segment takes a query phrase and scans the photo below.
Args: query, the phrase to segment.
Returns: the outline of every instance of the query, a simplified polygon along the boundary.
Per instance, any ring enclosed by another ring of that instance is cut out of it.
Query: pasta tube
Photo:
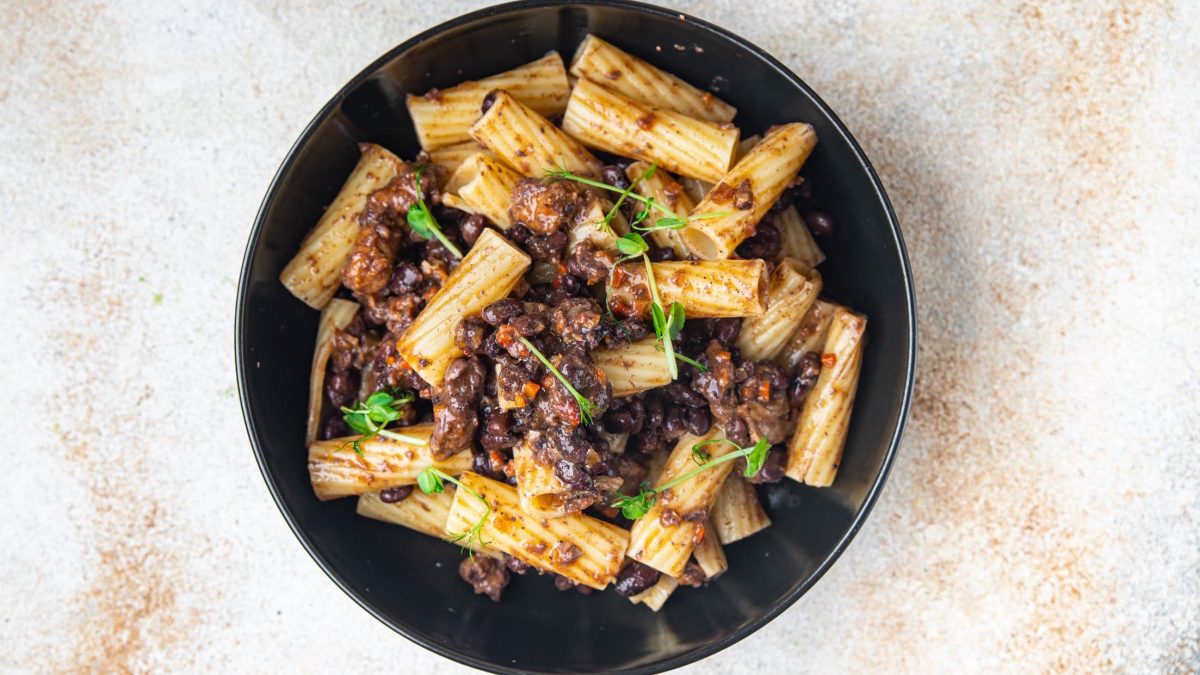
[[[693,557],[705,574],[706,581],[711,581],[728,570],[728,563],[721,544],[718,539],[711,520],[704,525],[703,536],[699,544],[695,546]],[[726,479],[726,483],[735,482],[730,479]]]
[[[660,494],[647,514],[635,522],[630,533],[629,557],[674,577],[679,577],[702,535],[703,525],[721,487],[732,469],[733,462],[725,462],[698,474]],[[720,437],[723,432],[714,425],[713,429],[702,438],[688,434],[681,438],[671,453],[655,485],[662,485],[696,467],[692,455],[692,446],[702,441]],[[737,450],[725,443],[717,443],[706,446],[713,459]]]
[[[775,218],[775,224],[781,236],[781,256],[791,258],[799,263],[803,268],[812,269],[824,261],[825,256],[818,246],[807,226],[795,207],[790,206],[782,210]]]
[[[333,338],[336,330],[343,329],[353,320],[359,309],[357,303],[339,299],[332,299],[322,312],[319,320],[316,343],[311,367],[308,415],[306,433],[306,445],[311,445],[317,438],[324,398],[324,386],[326,369],[333,350]]]
[[[737,340],[737,345],[743,358],[756,361],[773,359],[781,352],[789,338],[798,328],[803,318],[817,298],[822,286],[821,276],[814,270],[808,277],[803,273],[797,263],[790,259],[785,259],[777,265],[770,278],[768,294],[769,311],[759,316],[745,318]]]
[[[424,440],[424,444],[411,444],[379,436],[360,442],[361,456],[351,449],[347,443],[359,437],[346,437],[314,442],[308,449],[308,469],[312,486],[317,497],[322,501],[383,490],[387,488],[415,484],[419,473],[428,467],[433,466],[451,475],[456,475],[472,467],[472,453],[469,448],[440,461],[435,460],[428,442],[433,430],[433,424],[422,424],[395,429],[399,433]]]
[[[727,545],[745,538],[768,527],[771,523],[761,504],[753,485],[739,476],[735,476],[726,480],[718,495],[712,511],[710,520],[712,531],[722,544]]]
[[[567,508],[568,505],[564,498],[567,492],[566,488],[554,472],[554,468],[537,462],[533,456],[533,444],[537,437],[537,432],[530,432],[513,450],[513,467],[517,483],[517,492],[522,510],[531,516],[547,518],[558,518],[573,512]]]
[[[670,596],[678,588],[678,580],[665,574],[660,576],[658,581],[654,585],[639,593],[630,597],[629,600],[635,604],[642,604],[656,612],[660,610]]]
[[[694,208],[695,203],[688,195],[683,186],[664,171],[656,170],[654,175],[637,183],[634,189],[637,193],[653,199],[678,214],[686,214]],[[686,247],[679,230],[660,229],[651,231],[647,234],[659,248],[671,248],[679,259],[686,259],[690,253]],[[639,161],[630,165],[625,171],[631,182],[639,179],[649,167],[647,163]],[[662,213],[650,207],[641,226],[650,228],[662,217]]]
[[[361,158],[334,200],[302,242],[298,251],[281,273],[280,282],[296,297],[315,309],[322,309],[331,299],[341,283],[341,276],[360,230],[359,218],[371,193],[387,185],[397,174],[402,164],[401,160],[383,147],[372,144],[360,144]]]
[[[807,485],[822,487],[831,485],[840,462],[857,387],[862,359],[863,338],[867,319],[844,308],[838,308],[833,316],[823,351],[821,373],[813,390],[806,398],[800,414],[798,425],[789,445],[789,458],[786,475]]]
[[[447,206],[483,216],[500,228],[506,230],[511,226],[508,212],[513,192],[521,177],[489,153],[476,153],[465,160],[450,177],[444,190],[443,203]]]
[[[577,50],[570,67],[570,74],[577,78],[586,79],[601,84],[643,104],[674,111],[696,118],[716,122],[730,122],[734,117],[737,109],[708,92],[698,89],[672,74],[662,70],[592,35],[588,35]]]
[[[469,128],[479,118],[484,97],[493,90],[502,89],[533,110],[544,116],[563,113],[570,93],[570,87],[562,60],[557,52],[552,51],[542,58],[514,69],[476,81],[467,81],[443,90],[432,90],[424,95],[407,95],[406,104],[422,148],[430,150],[470,140]]]
[[[732,164],[740,133],[731,123],[717,124],[666,110],[649,107],[583,78],[575,84],[563,120],[563,130],[587,146],[620,155],[657,163],[669,171],[710,181],[720,180]]]
[[[480,144],[472,139],[468,140],[428,151],[430,161],[447,169],[447,175],[453,174],[465,160],[479,152],[494,158],[493,154]]]
[[[817,140],[812,128],[809,124],[793,123],[776,127],[725,175],[717,179],[719,183],[705,197],[691,214],[694,218],[683,232],[684,239],[696,257],[703,259],[727,259],[742,241],[753,234],[757,224],[786,187],[794,180],[799,170],[814,148]],[[696,220],[695,216],[713,216]]]
[[[581,176],[598,177],[602,165],[595,157],[564,132],[533,110],[525,106],[507,92],[499,90],[491,107],[470,128],[470,135],[525,177],[542,178],[549,169],[564,168]]]
[[[592,352],[592,362],[604,372],[611,385],[613,397],[624,397],[669,384],[672,380],[666,364],[664,352],[659,350],[657,340],[651,337],[609,349],[600,349]]]
[[[805,354],[812,352],[820,354],[825,342],[833,315],[839,305],[818,299],[809,309],[785,346],[775,360],[788,373],[793,373]]]
[[[652,263],[651,267],[659,294],[666,310],[674,301],[682,304],[688,318],[714,318],[760,316],[766,311],[768,298],[766,266],[762,260],[712,260],[708,261],[679,261]],[[613,278],[614,284],[610,303],[614,310],[627,315],[648,315],[651,298],[646,284],[644,262],[621,264]]]
[[[629,533],[624,529],[584,514],[572,514],[560,518],[546,519],[529,515],[522,511],[516,489],[508,485],[468,471],[458,478],[466,489],[457,490],[446,526],[447,532],[467,532],[483,519],[480,537],[489,547],[517,558],[541,571],[557,573],[577,583],[600,590],[614,580],[620,568],[629,540]],[[469,492],[474,490],[486,500],[487,506]]]
[[[443,492],[427,494],[416,488],[408,496],[398,502],[390,503],[383,502],[378,493],[367,493],[359,496],[356,507],[356,513],[361,516],[405,527],[435,538],[442,539],[446,537],[445,527],[454,498],[455,488],[452,484],[446,484]],[[464,538],[456,543],[475,552],[498,557],[499,554],[489,549],[473,539]]]
[[[452,361],[462,355],[453,340],[454,329],[463,317],[479,312],[488,305],[507,296],[532,262],[529,256],[492,229],[487,228],[443,285],[397,342],[396,350],[424,380],[434,386],[440,386],[446,369]]]

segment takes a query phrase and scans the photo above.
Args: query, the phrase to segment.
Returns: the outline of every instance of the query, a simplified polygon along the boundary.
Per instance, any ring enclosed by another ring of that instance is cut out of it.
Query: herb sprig
[[[610,505],[621,510],[623,516],[631,520],[636,520],[646,515],[656,502],[660,494],[702,472],[724,463],[744,457],[748,463],[742,475],[748,478],[757,474],[761,470],[771,445],[762,437],[752,446],[742,448],[728,438],[704,440],[691,448],[693,461],[700,465],[656,488],[652,488],[646,481],[642,483],[638,494],[633,496],[616,493]],[[734,446],[737,450],[715,459],[703,447],[713,444],[726,444]]]
[[[559,381],[575,399],[579,412],[581,423],[586,426],[591,424],[595,410],[595,405],[578,391],[566,377],[525,337],[518,338],[531,352]]]
[[[639,211],[630,226],[641,231],[650,231],[668,229],[682,229],[691,221],[722,217],[728,215],[728,211],[714,212],[684,216],[677,213],[651,196],[642,195],[633,191],[637,184],[654,176],[657,166],[654,162],[628,188],[622,188],[597,180],[578,175],[563,167],[548,168],[545,172],[545,180],[568,180],[580,183],[591,187],[616,193],[620,195],[613,207],[606,215],[599,227],[611,233],[610,222],[620,205],[627,199],[633,199],[643,204],[644,208]],[[645,228],[639,226],[648,216],[652,209],[662,214],[653,226]]]
[[[342,445],[338,450],[342,449],[347,445],[352,445],[356,454],[363,455],[360,443],[371,439],[377,436],[381,436],[413,445],[423,446],[428,444],[426,440],[386,429],[387,424],[400,418],[400,409],[415,399],[413,392],[397,392],[384,389],[374,392],[364,401],[357,402],[353,407],[342,406],[343,419],[350,428],[361,436]]]
[[[625,256],[614,263],[613,270],[621,263],[639,256],[643,259],[647,285],[651,295],[650,313],[656,336],[666,357],[667,367],[673,381],[678,378],[677,356],[673,345],[684,325],[686,318],[685,309],[681,303],[675,302],[665,309],[657,287],[648,253],[649,246],[641,235],[632,232],[616,240],[617,248]],[[611,289],[612,272],[610,269],[609,285]]]
[[[414,173],[414,190],[418,202],[408,210],[407,221],[411,229],[420,236],[426,239],[435,238],[454,255],[461,259],[464,255],[443,232],[423,199],[420,181],[422,175],[427,165],[418,165]]]
[[[467,532],[451,533],[446,540],[452,543],[460,543],[463,548],[467,549],[472,557],[474,552],[469,546],[473,542],[482,547],[488,543],[482,540],[482,529],[492,512],[492,508],[485,498],[478,492],[465,486],[456,478],[430,465],[417,476],[418,487],[426,494],[436,494],[444,492],[444,481],[448,481],[481,501],[485,507],[485,513]]]

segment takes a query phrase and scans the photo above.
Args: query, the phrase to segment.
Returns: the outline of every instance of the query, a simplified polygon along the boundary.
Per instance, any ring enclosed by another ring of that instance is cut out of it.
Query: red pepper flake
[[[836,354],[832,353],[824,353],[821,358],[822,368],[832,368],[837,362],[837,358]]]

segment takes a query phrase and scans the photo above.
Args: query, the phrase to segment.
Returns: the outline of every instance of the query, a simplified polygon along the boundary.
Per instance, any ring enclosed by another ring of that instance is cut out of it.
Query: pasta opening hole
[[[708,260],[715,259],[722,257],[720,249],[715,240],[706,234],[690,227],[683,230],[682,234],[686,244],[697,257]]]

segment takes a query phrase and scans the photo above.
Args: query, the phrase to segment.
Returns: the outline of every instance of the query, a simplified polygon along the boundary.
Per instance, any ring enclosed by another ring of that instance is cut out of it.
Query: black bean
[[[621,167],[613,165],[607,165],[602,168],[601,173],[601,180],[621,190],[627,189],[630,185],[630,181],[626,173]]]
[[[627,407],[609,411],[603,418],[603,425],[606,431],[610,433],[628,433],[633,430],[635,422],[632,412]]]
[[[812,181],[802,178],[800,184],[795,189],[795,195],[796,201],[803,205],[805,205],[812,201],[814,195],[813,194]]]
[[[704,398],[684,384],[680,382],[672,382],[663,389],[663,394],[671,401],[693,408],[707,407],[707,402]]]
[[[524,247],[535,261],[557,262],[562,259],[565,248],[568,242],[568,235],[560,230],[546,235],[533,235],[524,243]]]
[[[564,485],[576,490],[588,490],[592,488],[593,484],[592,477],[578,464],[563,459],[556,462],[554,473]]]
[[[793,408],[801,407],[805,398],[815,385],[821,371],[821,356],[815,352],[807,352],[799,361],[788,388],[788,394],[790,403]]]
[[[519,559],[504,553],[504,561],[505,565],[512,573],[519,574],[525,574],[530,568],[530,566]]]
[[[644,426],[645,416],[645,407],[641,399],[635,398],[630,398],[627,403],[626,408],[632,416],[633,420],[633,427],[629,432],[635,434],[641,432]]]
[[[489,332],[489,328],[485,322],[475,317],[467,317],[458,323],[455,329],[454,340],[457,347],[468,356],[474,354],[480,350]]]
[[[677,439],[683,435],[686,429],[686,425],[683,414],[683,409],[677,406],[672,406],[666,412],[664,419],[663,428],[668,438],[673,440]]]
[[[331,403],[336,407],[349,406],[353,403],[357,395],[360,383],[360,377],[356,371],[350,370],[342,372],[334,372],[327,377],[325,389]]]
[[[504,411],[496,410],[487,415],[484,427],[485,432],[489,434],[499,435],[508,433],[511,426],[511,417],[508,412]]]
[[[322,440],[327,440],[348,435],[351,431],[341,415],[337,414],[329,417],[325,420],[320,429],[319,438]]]
[[[524,313],[525,312],[524,305],[521,301],[515,299],[507,298],[495,302],[483,309],[480,315],[483,320],[493,326],[499,326]]]
[[[546,330],[547,325],[544,320],[526,315],[515,318],[508,323],[516,333],[522,337],[531,337],[539,334]]]
[[[782,479],[785,473],[787,456],[783,446],[776,446],[771,449],[758,473],[748,479],[753,484],[777,483]],[[738,460],[739,467],[735,470],[744,471],[744,460]]]
[[[743,418],[739,416],[734,416],[726,425],[726,437],[741,447],[745,447],[750,445],[750,439],[748,426]]]
[[[490,90],[485,96],[481,104],[481,115],[487,113],[495,102],[499,90]]]
[[[653,568],[638,562],[634,561],[621,570],[613,589],[620,595],[627,598],[638,594],[656,584],[659,579],[659,572]]]
[[[742,320],[738,318],[724,318],[711,320],[712,339],[714,339],[726,346],[732,346],[736,341],[742,326]]]
[[[690,433],[699,436],[706,434],[711,429],[711,414],[707,407],[702,408],[689,408],[685,414],[685,421],[687,429]]]
[[[662,425],[664,412],[662,402],[656,397],[648,397],[643,402],[645,408],[644,427],[653,429]]]
[[[471,247],[482,233],[487,224],[486,220],[481,215],[475,214],[470,214],[459,224],[460,234],[467,247]]]
[[[413,490],[413,486],[407,485],[389,488],[382,490],[379,494],[381,501],[385,503],[396,503],[408,497]]]
[[[775,214],[786,209],[794,203],[796,196],[797,187],[793,186],[784,190],[770,208],[768,213]]]
[[[515,447],[520,441],[520,437],[512,433],[496,434],[483,433],[480,437],[479,441],[482,448],[486,450],[500,450]]]
[[[671,261],[676,259],[675,251],[673,249],[666,247],[656,247],[651,250],[648,255],[652,262],[662,262]]]
[[[829,214],[823,211],[815,210],[810,210],[804,214],[804,219],[810,231],[814,236],[823,237],[833,236],[836,231],[837,227],[835,219]]]
[[[760,259],[772,260],[779,254],[782,244],[780,232],[775,225],[764,220],[758,224],[755,234],[741,243],[736,250],[737,255],[745,259]]]

